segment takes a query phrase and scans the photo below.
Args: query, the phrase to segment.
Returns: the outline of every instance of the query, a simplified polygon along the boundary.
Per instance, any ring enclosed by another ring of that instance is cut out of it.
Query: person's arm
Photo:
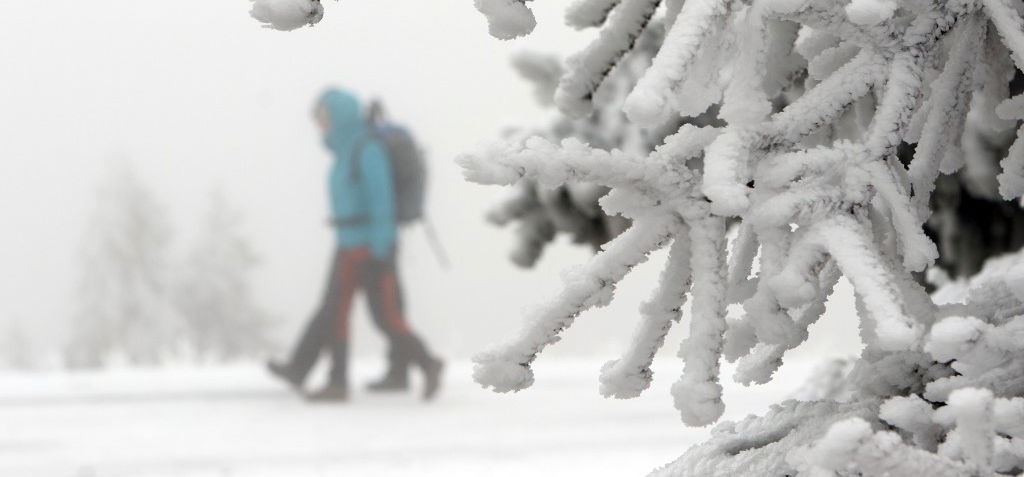
[[[369,202],[369,225],[371,232],[370,243],[371,253],[375,259],[383,260],[389,258],[396,240],[396,229],[394,195],[390,162],[385,149],[376,143],[370,143],[364,149],[360,158],[362,179],[366,185]]]

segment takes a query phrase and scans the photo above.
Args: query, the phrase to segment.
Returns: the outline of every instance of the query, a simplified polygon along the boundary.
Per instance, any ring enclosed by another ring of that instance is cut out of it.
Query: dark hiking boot
[[[306,396],[307,400],[313,402],[334,402],[338,403],[348,401],[349,396],[348,387],[344,385],[334,384],[328,384],[327,386]]]
[[[371,392],[379,392],[383,393],[392,392],[403,392],[409,390],[409,373],[410,359],[408,349],[409,345],[401,342],[396,342],[391,345],[388,354],[388,366],[385,376],[378,380],[368,383],[367,390]]]
[[[385,393],[392,392],[403,392],[409,390],[408,380],[404,377],[393,374],[389,374],[377,381],[370,382],[367,386],[367,390],[371,392]]]
[[[439,359],[434,358],[423,366],[425,381],[423,393],[423,399],[428,402],[435,397],[441,386],[441,379],[444,363]]]
[[[266,363],[266,368],[271,375],[286,382],[292,389],[298,391],[301,387],[301,381],[292,374],[289,367],[276,361],[272,360]]]

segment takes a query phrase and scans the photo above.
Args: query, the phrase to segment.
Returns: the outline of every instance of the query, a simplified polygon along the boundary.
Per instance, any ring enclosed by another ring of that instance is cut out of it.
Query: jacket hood
[[[318,103],[326,112],[330,126],[325,138],[325,144],[337,154],[346,154],[348,149],[352,146],[356,138],[362,135],[366,127],[364,123],[359,102],[353,94],[339,89],[329,89],[322,94]]]

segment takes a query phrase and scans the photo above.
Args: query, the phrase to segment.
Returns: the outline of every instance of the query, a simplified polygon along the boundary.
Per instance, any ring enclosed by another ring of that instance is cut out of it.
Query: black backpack
[[[426,162],[420,149],[409,131],[402,127],[390,124],[385,124],[380,126],[370,125],[370,134],[357,143],[353,152],[354,166],[351,171],[351,180],[356,181],[360,172],[360,154],[368,141],[376,140],[385,148],[390,162],[395,200],[395,217],[398,225],[407,225],[423,218],[427,178]]]

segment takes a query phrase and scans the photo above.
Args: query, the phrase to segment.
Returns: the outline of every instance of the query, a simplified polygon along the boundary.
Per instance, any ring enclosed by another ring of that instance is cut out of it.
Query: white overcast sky
[[[459,353],[518,328],[523,307],[556,291],[559,269],[586,259],[587,252],[562,245],[534,274],[516,270],[506,260],[510,233],[482,224],[482,211],[504,191],[464,183],[452,158],[509,126],[543,124],[550,115],[534,105],[530,89],[508,67],[508,54],[523,48],[565,54],[579,48],[592,33],[577,33],[562,25],[560,14],[566,2],[533,2],[541,24],[531,38],[509,43],[492,39],[470,0],[325,0],[326,17],[317,27],[286,33],[262,29],[248,17],[248,0],[178,0],[171,2],[128,0],[54,0],[45,2],[0,2],[0,305],[0,319],[27,322],[37,331],[58,327],[73,311],[78,245],[97,182],[112,164],[129,161],[167,206],[176,229],[176,246],[183,247],[203,212],[209,191],[218,186],[244,211],[250,241],[264,259],[255,281],[260,300],[286,321],[285,335],[315,307],[331,247],[323,176],[329,163],[309,118],[311,102],[325,85],[333,84],[385,98],[393,115],[411,127],[428,149],[432,163],[431,214],[453,258],[454,269],[442,272],[433,260],[418,229],[403,231],[404,269],[413,321],[430,339]],[[569,348],[587,349],[586,337],[609,333],[624,338],[637,319],[636,306],[658,271],[649,265],[623,288],[621,302],[592,316],[570,333]],[[356,336],[367,335],[365,350],[375,345],[364,319]],[[855,329],[845,325],[846,343]]]

